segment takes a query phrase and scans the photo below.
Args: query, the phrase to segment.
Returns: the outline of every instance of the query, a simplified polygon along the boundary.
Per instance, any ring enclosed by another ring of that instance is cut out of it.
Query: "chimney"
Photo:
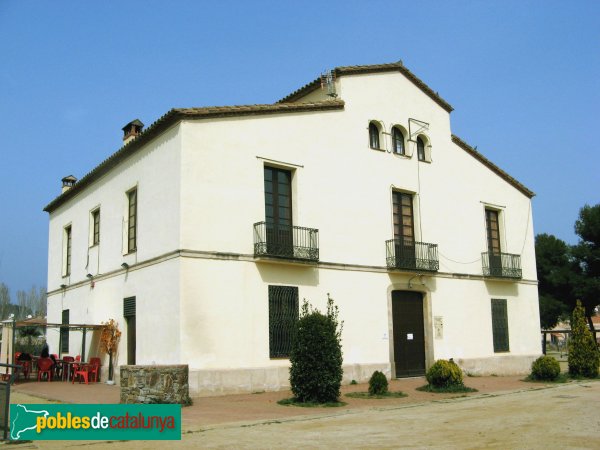
[[[122,129],[124,133],[123,140],[125,145],[132,140],[141,134],[144,125],[139,119],[135,119],[127,124]]]
[[[70,175],[63,178],[62,179],[62,189],[61,193],[64,193],[73,187],[77,180],[73,175]]]

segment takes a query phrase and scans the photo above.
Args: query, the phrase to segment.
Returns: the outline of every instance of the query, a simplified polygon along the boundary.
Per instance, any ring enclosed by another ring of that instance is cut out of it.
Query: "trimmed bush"
[[[304,301],[294,334],[290,356],[290,379],[291,389],[297,402],[310,403],[321,403],[336,402],[340,395],[340,388],[343,374],[342,365],[341,333],[343,328],[338,322],[338,309],[328,294],[327,313],[323,314],[316,309],[311,308],[308,303]]]
[[[455,386],[463,386],[463,380],[462,371],[459,366],[455,364],[452,360],[437,360],[426,373],[426,379],[430,385],[439,388],[443,388]]]
[[[370,396],[377,395],[384,395],[388,393],[388,381],[386,377],[383,373],[379,371],[375,371],[372,375],[369,381],[369,387],[368,391]]]
[[[530,378],[537,380],[547,380],[551,381],[556,379],[560,373],[560,366],[558,361],[554,357],[546,356],[541,356],[532,363]]]
[[[573,376],[581,376],[589,378],[594,378],[598,376],[600,364],[600,353],[592,334],[586,322],[584,309],[579,299],[572,315],[571,326],[572,332],[568,344],[568,358],[569,374]]]

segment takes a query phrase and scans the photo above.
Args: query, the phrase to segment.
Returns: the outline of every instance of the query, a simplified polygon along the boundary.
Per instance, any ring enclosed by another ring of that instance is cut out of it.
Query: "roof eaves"
[[[536,194],[489,160],[480,153],[457,136],[453,134],[452,137],[452,141],[458,146],[464,150],[487,167],[510,184],[529,198],[533,198]]]
[[[227,106],[199,108],[186,108],[172,109],[157,120],[138,136],[126,144],[84,176],[69,189],[50,202],[43,210],[50,213],[80,192],[93,182],[140,149],[151,140],[180,120],[191,119],[202,119],[286,113],[336,110],[344,108],[344,102],[338,99],[319,102],[305,103]]]
[[[134,153],[145,144],[162,132],[167,129],[170,125],[178,120],[179,112],[175,109],[171,109],[152,124],[145,131],[135,138],[127,143],[89,172],[77,182],[68,190],[57,197],[44,207],[44,211],[50,213],[75,195],[101,176]]]

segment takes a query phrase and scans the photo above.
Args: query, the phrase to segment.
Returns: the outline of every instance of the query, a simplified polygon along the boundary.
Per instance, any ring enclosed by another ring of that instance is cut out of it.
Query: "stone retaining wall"
[[[154,365],[150,366],[136,365],[121,365],[120,370],[120,386],[121,392],[120,403],[168,404],[181,404],[185,405],[190,404],[188,376],[188,365]]]

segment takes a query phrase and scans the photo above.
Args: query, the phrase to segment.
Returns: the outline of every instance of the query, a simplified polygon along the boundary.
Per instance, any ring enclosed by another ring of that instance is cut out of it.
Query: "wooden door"
[[[488,252],[490,275],[495,276],[502,276],[502,262],[500,240],[499,219],[497,211],[486,209],[486,223],[488,246]]]
[[[414,231],[413,196],[410,194],[398,192],[393,192],[393,215],[394,235],[396,267],[409,269],[416,268],[415,242]]]
[[[421,293],[409,291],[392,291],[392,300],[393,335],[394,349],[394,360],[396,377],[402,377],[421,376],[425,374],[425,351],[424,328],[423,298]]]
[[[276,256],[293,257],[292,195],[291,190],[291,172],[286,170],[269,167],[264,167],[264,173],[265,195],[265,213],[267,249],[268,254]]]

